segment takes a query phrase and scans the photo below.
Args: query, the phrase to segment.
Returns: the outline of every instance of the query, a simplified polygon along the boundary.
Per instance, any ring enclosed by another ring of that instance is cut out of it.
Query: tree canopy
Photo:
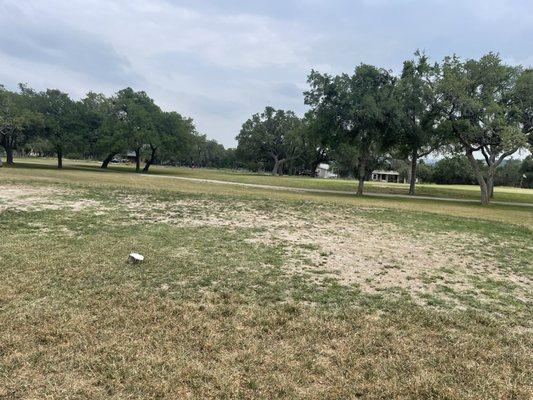
[[[291,111],[269,106],[245,120],[236,138],[238,144],[235,149],[228,149],[197,130],[193,120],[175,111],[165,111],[145,92],[127,87],[109,96],[91,91],[78,101],[56,88],[37,91],[22,83],[15,92],[0,86],[0,146],[6,154],[7,166],[14,165],[14,154],[56,155],[58,168],[62,167],[64,157],[102,160],[101,168],[108,168],[111,162],[128,160],[134,162],[136,171],[147,173],[154,163],[206,167],[244,168],[261,171],[269,170],[274,174],[303,174],[313,176],[320,163],[328,162],[338,174],[358,179],[357,193],[362,196],[365,182],[373,169],[398,169],[401,178],[410,181],[409,194],[414,195],[416,180],[471,182],[473,176],[481,188],[481,203],[488,204],[496,184],[530,185],[530,160],[522,162],[509,159],[518,149],[530,149],[533,145],[533,69],[505,64],[497,54],[489,53],[478,59],[462,59],[455,55],[444,58],[442,62],[431,62],[426,54],[417,50],[412,59],[406,60],[399,76],[377,66],[361,63],[349,74],[332,75],[312,70],[307,78],[308,87],[303,94],[304,103],[308,108],[302,117]],[[447,157],[433,166],[424,162],[429,155],[439,153]]]
[[[237,137],[238,143],[237,151],[241,157],[248,160],[253,159],[262,162],[273,164],[272,173],[276,175],[280,173],[282,168],[285,163],[298,157],[300,149],[300,137],[298,129],[301,123],[300,119],[291,111],[277,110],[271,107],[266,107],[264,112],[255,114],[243,124],[241,131]]]
[[[446,123],[457,147],[464,151],[474,171],[481,190],[481,202],[486,205],[492,196],[495,170],[505,159],[526,145],[526,135],[521,127],[519,118],[520,112],[513,101],[516,89],[516,82],[522,70],[518,67],[505,65],[497,54],[490,53],[477,60],[461,60],[455,56],[445,58],[443,65],[443,76],[439,83],[439,90],[443,99],[442,103],[446,114]],[[476,152],[480,153],[487,166],[486,173],[481,169],[475,157]]]

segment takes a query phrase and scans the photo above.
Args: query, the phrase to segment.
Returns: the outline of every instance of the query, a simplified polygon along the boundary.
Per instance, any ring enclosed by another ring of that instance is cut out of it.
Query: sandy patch
[[[73,211],[80,211],[89,207],[101,207],[100,203],[94,200],[88,199],[70,199],[67,197],[77,193],[75,191],[44,186],[40,187],[25,185],[0,185],[0,212],[5,210],[26,211],[52,210],[69,209]]]
[[[363,209],[352,209],[348,212],[340,210],[330,211],[327,207],[319,206],[292,208],[275,206],[263,208],[261,203],[247,202],[237,202],[229,203],[198,199],[141,202],[138,198],[131,196],[122,201],[123,206],[138,220],[188,227],[224,227],[234,229],[247,228],[257,231],[249,242],[285,246],[287,257],[287,270],[293,273],[305,274],[318,282],[332,278],[344,285],[355,285],[367,293],[378,293],[393,288],[400,288],[422,302],[425,294],[439,292],[439,297],[457,305],[456,297],[449,294],[478,291],[472,282],[472,276],[507,281],[517,284],[515,296],[519,299],[529,299],[527,287],[531,282],[528,278],[515,274],[502,266],[490,253],[481,258],[473,249],[492,245],[486,239],[477,235],[445,232],[409,232],[394,223],[378,223],[364,217]],[[442,293],[443,286],[449,293]]]

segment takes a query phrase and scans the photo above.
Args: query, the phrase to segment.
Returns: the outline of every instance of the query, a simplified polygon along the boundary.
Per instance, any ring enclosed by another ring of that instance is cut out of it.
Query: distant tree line
[[[51,89],[39,92],[21,84],[15,93],[0,86],[0,144],[6,155],[6,164],[13,165],[15,153],[57,157],[57,166],[62,169],[64,157],[102,160],[101,168],[107,168],[111,161],[130,155],[137,172],[147,172],[153,163],[186,165],[205,167],[230,167],[234,166],[235,150],[228,151],[220,144],[198,133],[192,120],[177,113],[162,111],[144,91],[136,92],[130,88],[123,89],[108,98],[102,94],[90,92],[82,100],[74,101],[66,93]]]
[[[417,179],[423,183],[452,184],[477,184],[477,178],[466,156],[462,155],[444,157],[433,163],[428,163],[423,160],[419,160],[417,167]],[[495,171],[494,182],[495,186],[507,186],[516,187],[533,188],[533,157],[529,154],[525,159],[521,160],[515,159],[509,159],[504,161]],[[404,160],[391,160],[385,168],[389,167],[399,172],[401,181],[408,181],[410,178],[410,164]],[[480,168],[483,168],[483,160],[477,160]]]
[[[309,110],[303,118],[298,118],[293,112],[267,107],[264,112],[256,114],[244,123],[238,137],[237,158],[255,170],[271,169],[272,173],[312,174],[319,163],[330,162],[340,174],[358,178],[358,194],[363,194],[364,184],[372,169],[390,165],[395,159],[408,163],[407,176],[410,186],[409,193],[415,195],[415,178],[431,172],[424,180],[439,182],[476,183],[480,186],[482,204],[488,204],[493,194],[493,186],[501,182],[517,184],[518,170],[523,171],[520,184],[529,185],[531,181],[530,158],[520,166],[514,161],[504,162],[518,150],[530,148],[533,143],[533,70],[504,64],[497,54],[489,53],[477,60],[463,60],[455,56],[446,57],[441,63],[430,63],[426,54],[416,51],[414,59],[405,61],[400,76],[394,76],[390,71],[370,65],[362,64],[356,67],[353,74],[331,75],[312,70],[308,77],[309,89],[304,92],[304,100]],[[436,151],[452,157],[439,162],[434,168],[421,164],[420,160]],[[455,173],[461,173],[462,177],[451,177]],[[504,169],[509,175],[504,179]]]
[[[61,169],[64,157],[101,160],[103,169],[119,157],[127,157],[134,162],[136,172],[147,172],[153,163],[223,168],[243,168],[256,171],[270,171],[274,174],[313,175],[319,163],[329,162],[340,175],[358,178],[357,194],[363,194],[365,182],[373,168],[400,168],[410,184],[409,193],[414,195],[416,180],[444,183],[477,183],[480,187],[482,204],[488,204],[493,194],[493,186],[499,184],[532,185],[531,156],[522,162],[508,159],[519,149],[530,149],[533,144],[533,70],[504,64],[498,54],[490,53],[478,59],[463,60],[455,56],[446,57],[441,63],[430,63],[426,54],[417,51],[412,59],[404,62],[401,74],[397,76],[390,71],[367,64],[358,65],[352,74],[329,75],[312,70],[308,77],[309,88],[304,93],[304,101],[310,110],[301,118],[291,111],[269,107],[245,121],[237,137],[237,149],[229,149],[197,132],[192,120],[176,112],[164,111],[144,92],[126,88],[109,97],[91,92],[77,102],[59,90],[36,91],[22,83],[17,91],[10,91],[0,86],[0,146],[5,151],[7,164],[13,164],[15,153],[57,157],[57,166]],[[420,160],[433,153],[443,154],[447,157],[431,167]]]

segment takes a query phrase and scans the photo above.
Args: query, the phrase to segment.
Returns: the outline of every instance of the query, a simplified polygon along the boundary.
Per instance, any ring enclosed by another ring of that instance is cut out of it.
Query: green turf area
[[[242,172],[231,170],[199,168],[193,169],[186,167],[169,167],[153,166],[150,173],[155,174],[204,179],[219,180],[231,182],[271,185],[297,188],[327,190],[336,190],[356,193],[357,181],[345,179],[322,179],[300,176],[273,176],[269,174],[262,174]],[[417,195],[421,196],[442,197],[460,199],[472,199],[477,200],[481,197],[479,187],[475,185],[451,185],[417,184]],[[533,204],[533,189],[524,189],[508,187],[495,187],[494,201],[528,203]],[[365,182],[365,190],[372,193],[395,194],[408,195],[408,184]],[[96,162],[73,160],[65,160],[67,168],[97,169],[100,164]],[[55,159],[44,159],[26,158],[19,161],[20,166],[29,165],[33,167],[37,164],[53,168]],[[132,172],[133,166],[125,164],[111,164],[109,169],[113,171]]]
[[[531,391],[533,210],[528,207],[453,203],[434,201],[281,191],[160,178],[115,171],[101,172],[88,163],[82,168],[78,166],[60,171],[29,164],[0,169],[0,218],[2,222],[0,257],[0,398],[300,398],[323,399],[356,398],[447,398],[529,398]],[[213,179],[234,176],[228,172],[162,168],[153,171]],[[234,175],[251,182],[273,184],[286,178]],[[147,257],[139,266],[127,263],[127,255],[134,250]],[[296,179],[300,183],[329,185],[331,181]]]

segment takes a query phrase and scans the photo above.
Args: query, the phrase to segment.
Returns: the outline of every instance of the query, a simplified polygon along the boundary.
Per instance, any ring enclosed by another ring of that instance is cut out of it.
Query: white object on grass
[[[137,253],[130,253],[129,256],[129,261],[132,263],[139,263],[143,261],[145,257]]]

